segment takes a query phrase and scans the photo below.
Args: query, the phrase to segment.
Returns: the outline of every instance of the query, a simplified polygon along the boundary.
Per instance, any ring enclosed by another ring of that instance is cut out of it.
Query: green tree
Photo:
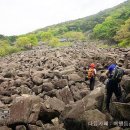
[[[116,32],[118,29],[120,25],[117,19],[112,19],[114,18],[110,16],[108,17],[107,17],[105,21],[101,24],[97,24],[93,30],[94,34],[94,36],[100,39],[109,39],[109,40],[113,38],[113,37],[116,33]]]
[[[4,40],[0,41],[0,56],[4,56],[12,53],[20,51],[20,49],[14,46],[11,46],[7,40]]]
[[[127,20],[126,20],[124,25],[122,25],[119,31],[117,31],[116,35],[114,37],[115,41],[119,42],[119,45],[123,47],[128,46],[130,45],[130,18]]]
[[[8,39],[10,43],[12,43],[16,41],[17,36],[8,36],[7,39]]]
[[[30,45],[31,42],[29,38],[25,36],[17,38],[16,42],[16,46],[23,48],[28,45]]]
[[[70,41],[80,41],[85,40],[85,35],[81,32],[75,32],[71,31],[66,33],[62,36],[68,39]]]
[[[35,34],[31,34],[27,36],[30,40],[31,45],[35,46],[38,45],[38,40]]]
[[[60,44],[59,39],[54,37],[50,40],[49,45],[49,46],[56,47]]]
[[[53,37],[52,32],[48,31],[46,32],[42,32],[41,34],[41,38],[43,42],[49,42],[52,38]]]

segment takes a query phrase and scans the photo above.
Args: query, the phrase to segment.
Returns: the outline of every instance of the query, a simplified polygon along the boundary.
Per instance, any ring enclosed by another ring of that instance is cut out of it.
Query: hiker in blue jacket
[[[123,75],[124,75],[124,71],[115,64],[111,64],[108,68],[107,72],[106,73],[106,74],[108,78],[106,85],[106,108],[107,112],[110,112],[109,106],[112,95],[114,93],[117,99],[117,101],[121,101],[122,94],[121,93],[121,89],[119,84],[121,80]]]

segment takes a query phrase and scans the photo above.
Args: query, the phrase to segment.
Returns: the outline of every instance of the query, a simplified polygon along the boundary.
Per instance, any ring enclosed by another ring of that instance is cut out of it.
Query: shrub
[[[73,43],[67,42],[62,42],[64,43],[59,42],[59,39],[58,38],[54,38],[49,42],[49,46],[54,47],[58,47],[67,46],[71,46],[72,44]]]

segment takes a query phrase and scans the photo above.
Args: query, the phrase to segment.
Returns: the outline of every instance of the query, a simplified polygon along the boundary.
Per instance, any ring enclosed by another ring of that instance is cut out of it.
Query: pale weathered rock
[[[76,105],[72,107],[72,109],[65,115],[65,119],[66,118],[78,119],[80,115],[83,115],[85,111],[93,109],[100,109],[102,108],[102,104],[104,95],[104,88],[98,87],[100,88],[97,88],[90,93],[90,94],[86,96],[81,100],[77,101]]]
[[[51,120],[53,124],[53,125],[58,126],[59,124],[59,119],[57,117]]]
[[[5,104],[8,104],[12,102],[12,98],[10,97],[6,97],[8,96],[4,97],[0,100]]]
[[[43,128],[41,127],[39,127],[35,125],[29,125],[28,128],[29,126],[29,130],[43,130]]]
[[[72,102],[74,102],[74,100],[71,92],[68,86],[66,86],[66,87],[62,89],[57,91],[56,93],[56,97],[61,100],[66,104],[68,104]]]
[[[0,108],[3,108],[5,106],[0,100]]]
[[[74,72],[75,72],[75,68],[71,68],[69,69],[65,69],[59,73],[62,75],[69,74],[70,74]]]
[[[68,80],[71,80],[76,82],[77,81],[82,81],[83,79],[77,74],[69,74],[68,76]]]
[[[35,84],[37,85],[41,85],[43,83],[43,79],[36,76],[35,75],[32,79]]]
[[[10,108],[10,119],[9,117],[8,122],[9,124],[22,123],[35,123],[37,121],[40,110],[40,98],[36,96],[24,95],[20,97],[16,97],[11,107]]]
[[[65,103],[64,102],[60,100],[55,97],[54,98],[50,98],[48,99],[44,102],[44,106],[48,109],[51,109],[55,111],[55,110],[59,112],[62,112],[63,111],[65,107]]]

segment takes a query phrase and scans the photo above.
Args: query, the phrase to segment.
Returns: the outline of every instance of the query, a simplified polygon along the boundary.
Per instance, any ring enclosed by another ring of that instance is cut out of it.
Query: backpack
[[[124,70],[118,67],[117,67],[113,70],[111,80],[115,81],[120,82],[124,74]]]
[[[87,78],[90,79],[95,75],[94,72],[95,74],[94,70],[95,69],[89,68]]]

